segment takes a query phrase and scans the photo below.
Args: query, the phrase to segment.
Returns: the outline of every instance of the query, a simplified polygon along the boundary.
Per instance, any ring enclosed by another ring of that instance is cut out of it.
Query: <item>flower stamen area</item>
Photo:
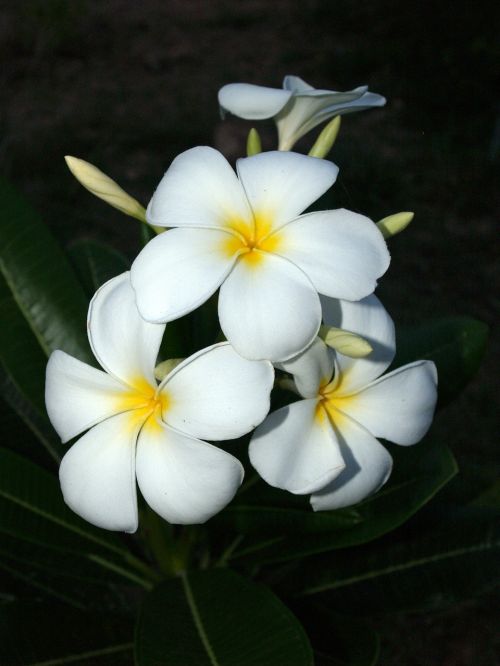
[[[140,422],[144,423],[144,427],[158,428],[158,422],[168,409],[170,400],[166,391],[158,392],[157,387],[153,386],[144,378],[137,378],[129,382],[130,389],[126,392],[117,398],[117,409],[122,412],[126,411],[130,411],[130,427],[134,427]]]
[[[319,390],[319,399],[316,407],[315,420],[319,423],[323,422],[327,417],[333,423],[337,423],[342,419],[346,418],[345,413],[345,407],[357,397],[353,394],[343,396],[338,394],[339,384],[334,380]]]
[[[224,242],[224,250],[227,255],[232,256],[237,253],[248,263],[252,265],[260,263],[263,257],[262,252],[275,252],[280,243],[280,237],[278,233],[272,233],[272,216],[267,214],[254,214],[252,222],[236,217],[232,217],[225,223],[231,232],[231,237]]]

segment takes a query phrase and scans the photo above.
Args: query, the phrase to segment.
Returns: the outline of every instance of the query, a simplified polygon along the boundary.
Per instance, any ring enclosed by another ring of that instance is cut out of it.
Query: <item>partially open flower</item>
[[[331,162],[294,153],[268,152],[237,160],[237,176],[226,159],[210,147],[197,147],[183,153],[175,159],[159,185],[147,209],[147,218],[150,224],[173,227],[148,243],[132,265],[131,278],[141,315],[150,322],[166,322],[182,316],[198,307],[220,287],[218,310],[222,331],[239,354],[250,359],[284,360],[298,354],[310,344],[318,332],[321,320],[321,310],[318,292],[332,297],[357,300],[372,292],[378,278],[387,270],[390,258],[385,241],[374,223],[364,216],[344,209],[300,214],[334,183],[338,169]]]
[[[267,415],[274,374],[270,363],[244,360],[225,342],[198,352],[175,367],[158,386],[154,376],[155,363],[165,326],[145,322],[138,314],[128,272],[104,284],[94,296],[89,309],[88,329],[91,348],[104,371],[92,367],[60,351],[52,353],[47,368],[46,401],[49,418],[64,442],[88,430],[63,457],[59,475],[65,502],[78,514],[93,524],[107,529],[134,532],[138,524],[136,480],[147,503],[160,515],[171,523],[190,524],[203,522],[222,509],[233,497],[243,478],[243,469],[237,458],[199,439],[219,440],[236,438],[252,430]]]
[[[250,445],[250,460],[261,476],[272,485],[299,494],[313,493],[310,501],[315,510],[333,509],[355,504],[380,488],[390,476],[393,458],[378,441],[379,437],[401,445],[415,444],[423,437],[431,424],[437,397],[437,376],[434,362],[416,361],[380,377],[393,360],[395,349],[394,327],[391,319],[376,297],[372,295],[356,303],[342,302],[324,299],[325,322],[359,334],[368,340],[373,349],[372,354],[364,358],[351,358],[332,351],[318,337],[308,350],[281,366],[293,375],[297,392],[304,398],[270,414],[254,433]]]
[[[258,120],[274,118],[279,133],[279,150],[290,150],[298,139],[323,122],[335,116],[385,105],[386,100],[383,96],[369,92],[367,86],[360,86],[351,91],[343,92],[315,89],[297,76],[288,75],[283,80],[283,90],[243,83],[227,84],[220,89],[218,96],[221,108],[239,117],[250,120]]]

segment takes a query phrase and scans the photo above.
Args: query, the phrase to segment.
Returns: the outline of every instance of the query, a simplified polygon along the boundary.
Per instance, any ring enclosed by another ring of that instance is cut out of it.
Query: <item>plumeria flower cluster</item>
[[[79,437],[61,461],[60,480],[65,502],[89,522],[108,529],[134,532],[138,525],[136,484],[150,507],[171,524],[203,523],[230,502],[244,479],[241,461],[209,442],[236,438],[253,431],[249,452],[251,463],[267,483],[296,494],[310,494],[314,510],[334,509],[357,503],[377,490],[391,474],[392,458],[378,437],[406,446],[418,442],[430,426],[436,401],[437,374],[432,362],[420,361],[385,374],[395,355],[394,323],[373,293],[390,260],[385,238],[408,224],[413,214],[402,213],[375,223],[366,216],[343,209],[310,212],[309,207],[334,184],[339,169],[326,159],[289,152],[296,140],[320,123],[340,114],[384,104],[386,100],[363,87],[344,93],[314,89],[297,77],[287,76],[282,91],[239,83],[226,86],[218,93],[221,107],[245,118],[275,117],[279,132],[279,150],[255,154],[237,161],[235,171],[220,152],[208,147],[191,148],[173,160],[146,209],[103,173],[79,159],[67,157],[68,166],[86,188],[122,211],[149,224],[158,233],[137,256],[130,270],[104,284],[91,300],[88,318],[89,340],[100,370],[56,350],[47,367],[46,400],[49,417],[64,442]],[[193,311],[218,291],[219,326],[225,341],[203,349],[178,364],[167,362],[170,371],[158,383],[154,374],[166,325]],[[275,370],[301,398],[269,415]],[[321,147],[310,154],[324,155]]]

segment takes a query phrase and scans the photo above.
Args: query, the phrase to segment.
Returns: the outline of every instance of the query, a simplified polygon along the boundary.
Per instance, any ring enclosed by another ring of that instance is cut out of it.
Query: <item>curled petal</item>
[[[401,445],[413,445],[425,435],[431,424],[437,399],[437,373],[434,363],[430,361],[419,361],[400,368],[382,377],[365,388],[355,395],[345,400],[344,412],[361,424],[376,437],[380,437]]]
[[[145,379],[155,387],[154,370],[155,365],[165,326],[146,322],[140,315],[136,306],[134,292],[130,283],[130,273],[126,272],[108,281],[95,294],[90,304],[88,318],[89,339],[93,352],[103,368],[118,379],[131,386]]]
[[[353,358],[337,353],[336,358],[340,383],[336,390],[338,395],[348,394],[359,390],[380,376],[391,364],[395,354],[395,329],[393,321],[377,297],[372,294],[359,301],[355,302],[333,299],[322,296],[321,300],[324,320],[326,324],[335,326],[362,336],[372,346],[372,351],[368,356],[361,358]]]
[[[293,375],[296,388],[303,397],[308,398],[316,397],[321,386],[329,383],[334,371],[333,351],[327,347],[320,338],[316,338],[311,345],[303,352],[297,356],[287,361],[277,364],[277,367]]]
[[[242,188],[235,173],[223,155],[213,148],[202,146],[185,151],[175,158],[156,190],[147,208],[147,219],[150,224],[171,227],[202,227],[227,228],[233,219],[251,221],[251,212]]]
[[[152,423],[150,419],[140,434],[137,452],[137,480],[142,494],[152,509],[170,523],[177,524],[196,524],[203,523],[220,511],[230,502],[241,483],[244,475],[243,467],[237,459],[216,447],[177,431],[157,421]]]
[[[262,225],[268,233],[274,231],[295,218],[331,187],[335,181],[338,173],[338,167],[329,161],[290,152],[270,151],[237,160],[237,171],[257,221],[257,226]]]
[[[374,223],[364,216],[342,209],[333,211],[313,212],[299,217],[288,224],[278,232],[279,242],[276,249],[276,253],[288,259],[302,269],[320,293],[333,297],[351,300],[358,300],[374,291],[377,279],[388,269],[390,258],[385,241]]]
[[[282,258],[263,252],[253,252],[256,256],[251,259],[241,257],[221,288],[219,299],[219,320],[224,334],[239,354],[249,359],[278,361],[285,360],[298,354],[310,344],[319,330],[321,311],[318,295],[306,276],[295,266]]]
[[[358,503],[378,490],[388,479],[392,470],[392,458],[385,448],[366,430],[354,421],[345,417],[340,419],[335,424],[342,454],[345,464],[345,468],[333,481],[311,496],[311,503],[314,511],[336,509],[349,506]]]
[[[231,269],[237,256],[231,247],[231,241],[235,239],[231,234],[213,229],[170,229],[149,242],[132,264],[131,279],[137,298],[137,306],[142,316],[147,320],[153,322],[168,322],[194,310],[203,303],[215,292]]]
[[[135,416],[133,412],[126,412],[103,421],[90,430],[72,446],[62,460],[59,472],[61,486],[65,502],[73,511],[89,522],[99,527],[116,531],[135,532],[138,524],[135,477],[135,446],[142,421]]]
[[[160,388],[161,393],[166,397],[163,418],[170,425],[192,436],[214,440],[224,440],[239,437],[256,427],[265,417],[269,411],[270,395],[274,379],[274,372],[271,364],[266,361],[250,361],[243,358],[235,352],[229,343],[222,343],[201,351],[187,359],[166,377]]]
[[[121,407],[122,399],[128,392],[127,388],[113,377],[80,361],[60,350],[56,350],[51,355],[47,366],[45,399],[49,419],[64,443],[101,421],[122,411]]]
[[[319,490],[337,476],[345,466],[334,431],[325,413],[319,408],[317,399],[309,399],[299,401],[271,413],[256,430],[250,443],[249,451],[250,461],[261,476],[272,486],[284,489],[296,494],[305,494]]]
[[[218,98],[220,106],[225,110],[241,118],[251,120],[258,120],[270,118],[276,115],[286,104],[292,95],[289,91],[250,84],[242,83],[225,84],[219,91]]]

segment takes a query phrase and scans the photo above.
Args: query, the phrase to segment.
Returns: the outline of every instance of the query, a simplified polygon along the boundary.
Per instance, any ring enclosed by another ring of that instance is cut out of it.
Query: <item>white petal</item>
[[[342,454],[346,467],[333,481],[311,496],[311,503],[314,511],[336,509],[349,506],[358,503],[378,490],[388,479],[392,470],[392,458],[385,448],[367,431],[358,424],[345,417],[335,425],[340,425],[338,433]]]
[[[303,397],[308,398],[316,397],[321,386],[328,384],[332,377],[334,369],[333,352],[320,338],[316,338],[311,345],[304,352],[288,361],[278,364],[277,367],[293,375],[294,381],[298,391]]]
[[[333,297],[351,300],[357,300],[373,292],[378,278],[388,269],[390,258],[385,241],[374,223],[364,216],[341,209],[336,211],[315,212],[301,216],[284,227],[277,234],[278,242],[275,252],[287,258],[304,271],[319,292]]]
[[[151,224],[170,227],[179,227],[183,226],[226,228],[232,219],[251,221],[251,213],[242,188],[233,170],[223,155],[210,147],[194,147],[176,157],[161,181],[148,206],[147,219]]]
[[[61,486],[65,502],[73,511],[89,522],[99,527],[115,531],[136,532],[138,522],[135,477],[135,446],[142,423],[131,411],[106,420],[94,427],[74,444],[62,460],[59,472]]]
[[[122,411],[121,400],[130,390],[113,377],[80,361],[60,350],[56,350],[51,354],[47,367],[45,397],[48,416],[51,422],[64,443],[101,421]]]
[[[226,337],[240,355],[253,360],[266,359],[273,361],[285,360],[298,354],[310,344],[319,330],[321,311],[318,295],[305,275],[290,262],[268,253],[260,252],[260,256],[252,261],[245,259],[246,255],[239,259],[233,270],[221,287],[219,299],[219,318],[222,329]]]
[[[352,302],[321,297],[324,323],[330,326],[335,326],[360,335],[369,342],[373,350],[367,357],[355,359],[336,353],[336,359],[342,384],[338,391],[339,395],[356,391],[367,385],[382,374],[392,362],[395,352],[395,330],[393,321],[377,297],[373,294],[357,302]]]
[[[294,93],[298,93],[314,90],[313,86],[312,86],[299,77],[292,75],[285,75],[283,82],[283,89],[291,91]]]
[[[203,303],[215,292],[231,269],[237,256],[230,246],[235,237],[228,233],[213,229],[189,229],[183,228],[166,231],[149,242],[134,261],[131,272],[131,280],[136,293],[137,305],[142,316],[149,321],[156,322],[173,320],[195,309]]]
[[[303,88],[295,93],[293,100],[276,118],[276,122],[279,132],[281,149],[287,148],[319,124],[335,116],[351,112],[364,110],[376,106],[383,106],[386,101],[384,97],[373,93],[367,93],[364,86],[351,91],[341,92],[307,88]]]
[[[140,433],[137,454],[137,480],[142,494],[152,509],[170,523],[177,524],[196,524],[203,523],[220,511],[230,502],[242,482],[244,473],[243,467],[237,459],[218,448],[179,432],[158,422],[152,426],[149,421]]]
[[[222,108],[241,118],[252,120],[259,120],[273,117],[283,108],[290,98],[291,93],[284,90],[243,83],[235,83],[225,85],[219,90],[218,97],[219,103]]]
[[[277,229],[297,216],[330,188],[335,181],[338,173],[338,167],[326,160],[288,152],[270,151],[237,160],[237,171],[257,221],[262,220],[262,224],[270,231]]]
[[[228,343],[222,343],[201,351],[187,359],[166,377],[161,387],[161,391],[167,398],[167,407],[163,415],[164,420],[170,425],[194,437],[212,440],[223,440],[239,437],[256,427],[265,417],[269,411],[271,391],[274,379],[274,373],[271,363],[264,361],[249,361],[238,355]]]
[[[431,425],[437,398],[437,373],[434,363],[429,361],[419,361],[404,366],[382,377],[350,398],[346,399],[345,412],[361,424],[374,435],[402,445],[416,444],[423,437]]]
[[[146,379],[155,388],[154,369],[165,326],[146,322],[139,314],[135,301],[135,295],[130,282],[130,274],[127,272],[108,281],[95,294],[90,304],[88,318],[89,340],[93,351],[101,366],[111,374],[128,384],[133,385]]]
[[[250,442],[249,453],[251,463],[266,482],[275,487],[284,489],[296,494],[305,494],[319,490],[339,474],[345,466],[334,431],[326,415],[323,411],[317,412],[317,399],[299,401],[271,413],[256,430]]]

